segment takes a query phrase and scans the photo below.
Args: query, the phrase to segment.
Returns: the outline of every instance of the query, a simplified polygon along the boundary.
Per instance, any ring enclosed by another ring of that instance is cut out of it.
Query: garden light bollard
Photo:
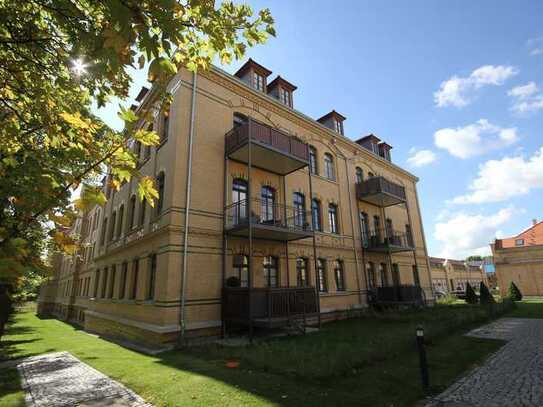
[[[427,361],[426,354],[424,335],[424,331],[423,327],[419,325],[416,329],[416,338],[417,346],[419,354],[419,359],[422,385],[425,392],[428,390],[429,384],[429,378]]]

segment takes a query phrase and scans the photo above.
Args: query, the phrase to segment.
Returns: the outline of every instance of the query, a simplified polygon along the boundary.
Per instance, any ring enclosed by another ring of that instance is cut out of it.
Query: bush
[[[466,294],[465,292],[466,299],[465,299],[468,304],[477,304],[478,302],[478,298],[475,292],[469,283],[466,283]]]
[[[439,297],[436,301],[437,304],[444,305],[450,305],[455,304],[458,300],[455,296],[449,293],[445,296],[440,298]]]
[[[480,283],[480,295],[479,299],[481,304],[491,304],[495,302],[494,298],[482,280]]]
[[[511,282],[508,295],[511,300],[516,301],[521,301],[523,297],[522,294],[514,282]]]

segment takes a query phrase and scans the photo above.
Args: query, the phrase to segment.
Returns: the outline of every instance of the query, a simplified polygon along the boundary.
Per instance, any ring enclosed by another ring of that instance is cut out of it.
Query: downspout
[[[179,342],[183,345],[185,338],[185,329],[186,327],[185,316],[187,269],[188,236],[189,228],[189,217],[191,200],[192,166],[192,156],[194,132],[195,110],[196,91],[197,79],[197,74],[196,70],[193,74],[192,96],[191,105],[191,114],[189,134],[188,147],[187,177],[186,190],[185,216],[183,250],[183,258],[181,286],[181,297],[180,320],[181,332]]]

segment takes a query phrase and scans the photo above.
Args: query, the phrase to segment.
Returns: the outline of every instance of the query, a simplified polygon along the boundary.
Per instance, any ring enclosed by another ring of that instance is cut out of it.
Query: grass
[[[520,302],[517,302],[517,307],[513,310],[508,313],[507,317],[528,318],[543,318],[543,297],[535,297],[533,298],[527,298]]]
[[[418,358],[414,344],[414,330],[416,325],[423,324],[429,341],[427,346],[432,394],[440,392],[464,372],[480,363],[501,346],[502,342],[468,338],[461,335],[464,331],[487,320],[488,316],[482,308],[463,305],[437,307],[419,312],[369,314],[365,317],[326,324],[319,333],[298,337],[280,338],[259,343],[253,346],[236,349],[211,346],[169,352],[156,356],[147,356],[131,351],[54,319],[38,319],[30,308],[18,312],[1,343],[0,356],[4,358],[16,358],[50,352],[67,350],[83,361],[126,385],[157,406],[205,406],[209,405],[236,406],[242,405],[261,406],[281,405],[344,406],[411,406],[424,397],[419,381]],[[23,405],[23,395],[19,388],[16,372],[8,369],[0,372],[0,406]],[[239,369],[228,369],[223,365],[228,358],[240,359]]]

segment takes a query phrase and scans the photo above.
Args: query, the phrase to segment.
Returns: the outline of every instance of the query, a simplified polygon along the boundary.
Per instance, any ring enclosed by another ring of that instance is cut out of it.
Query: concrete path
[[[495,322],[472,331],[467,335],[475,337],[505,340],[509,342],[486,361],[484,365],[476,369],[450,387],[426,406],[433,407],[441,406],[446,407],[475,406],[493,407],[502,406],[543,406],[543,319],[503,318]]]
[[[26,402],[29,407],[83,406],[114,406],[151,407],[143,399],[130,390],[84,363],[67,352],[57,352],[26,358],[16,366],[21,374],[24,389],[26,393]]]

